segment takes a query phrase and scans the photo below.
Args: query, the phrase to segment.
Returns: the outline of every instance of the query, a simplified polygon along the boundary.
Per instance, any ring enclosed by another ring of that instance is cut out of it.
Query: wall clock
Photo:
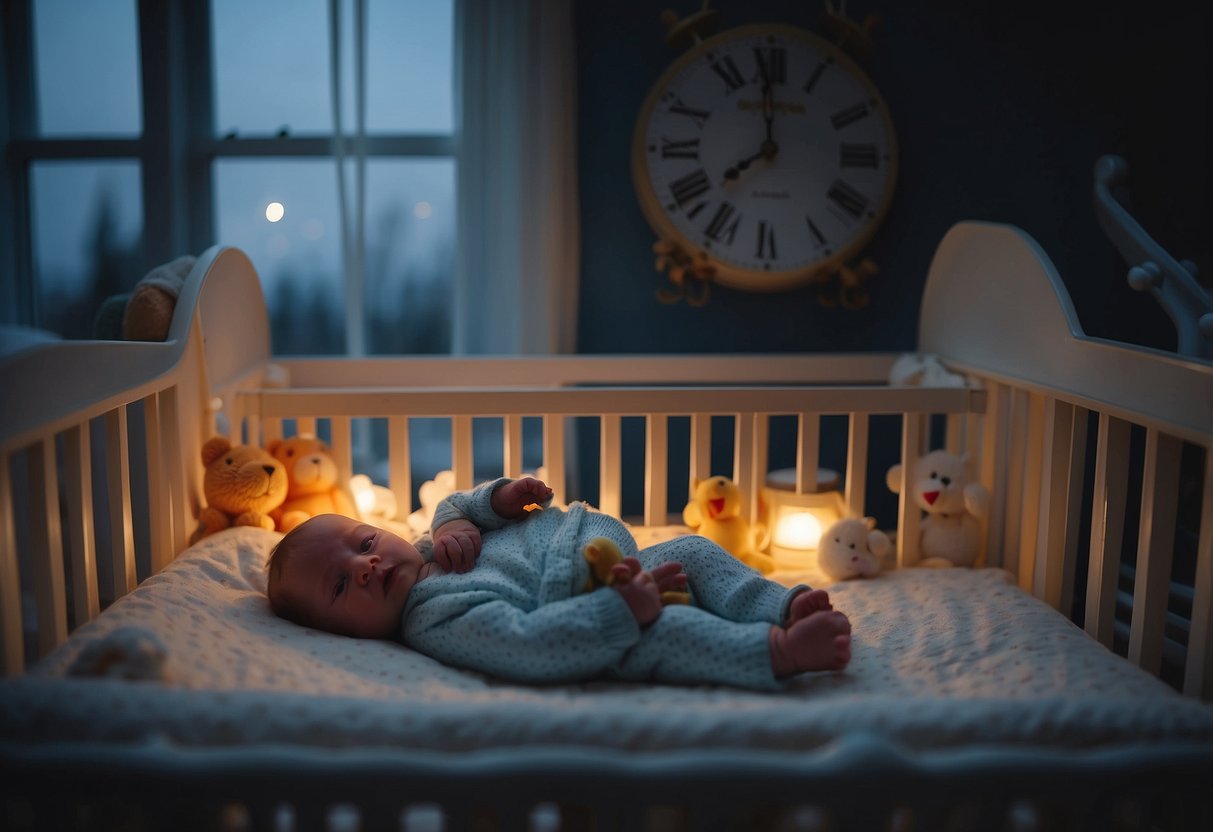
[[[683,284],[684,274],[745,291],[780,291],[826,279],[846,269],[874,234],[890,204],[897,176],[897,143],[891,116],[875,85],[842,49],[805,30],[784,24],[741,25],[696,42],[659,77],[642,107],[632,137],[632,179],[645,217],[658,236],[659,267],[668,266],[674,283]],[[696,24],[690,17],[670,30]]]

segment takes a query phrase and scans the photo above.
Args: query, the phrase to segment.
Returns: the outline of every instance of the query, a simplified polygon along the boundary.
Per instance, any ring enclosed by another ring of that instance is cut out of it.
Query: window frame
[[[30,173],[33,163],[50,160],[129,159],[140,167],[143,212],[142,261],[144,272],[184,253],[198,254],[215,243],[213,166],[216,160],[227,158],[333,158],[334,140],[332,133],[274,137],[217,137],[214,122],[210,0],[136,0],[144,132],[133,138],[46,138],[37,136],[33,0],[10,0],[0,13],[0,45],[3,49],[0,119],[0,140],[6,148],[0,183],[0,273],[13,276],[0,282],[0,323],[39,327],[39,295],[32,248]],[[340,146],[349,159],[361,149],[368,158],[456,158],[455,133],[400,133],[371,135],[356,147],[355,137],[345,130]]]

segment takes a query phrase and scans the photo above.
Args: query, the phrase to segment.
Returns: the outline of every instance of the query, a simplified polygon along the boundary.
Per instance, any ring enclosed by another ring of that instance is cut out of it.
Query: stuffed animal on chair
[[[199,516],[199,526],[190,539],[192,543],[218,531],[234,526],[255,526],[270,530],[275,529],[275,522],[270,515],[286,498],[288,488],[286,471],[276,459],[264,450],[251,445],[232,445],[226,437],[217,436],[210,439],[202,446],[201,457],[205,470],[203,488],[206,504]]]
[[[873,577],[881,571],[881,558],[889,551],[891,544],[887,535],[875,528],[875,518],[848,518],[837,521],[822,534],[818,547],[818,567],[831,579],[837,581],[863,577]]]
[[[358,519],[359,515],[351,497],[341,488],[338,468],[325,441],[308,434],[301,434],[290,438],[272,440],[267,447],[268,452],[284,467],[287,476],[288,488],[285,500],[272,514],[279,531],[287,532],[311,517],[321,514],[335,513]]]
[[[696,482],[693,497],[683,510],[683,519],[685,524],[719,545],[739,560],[765,574],[774,571],[774,563],[771,557],[759,551],[765,546],[767,536],[766,527],[761,524],[750,524],[741,514],[741,489],[731,480],[721,475]]]
[[[922,521],[920,549],[922,556],[919,565],[933,567],[971,566],[976,562],[980,549],[980,522],[988,513],[990,494],[982,484],[969,481],[966,458],[941,450],[935,450],[918,459],[907,479],[910,499],[927,515]],[[888,487],[895,493],[900,493],[902,465],[894,465],[889,469],[886,479]]]

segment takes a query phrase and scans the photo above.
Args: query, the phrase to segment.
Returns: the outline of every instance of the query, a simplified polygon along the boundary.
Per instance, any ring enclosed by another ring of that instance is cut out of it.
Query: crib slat
[[[412,512],[411,495],[411,483],[410,450],[408,420],[407,416],[390,416],[388,420],[389,486],[396,498],[398,507],[397,518],[404,520]]]
[[[1029,592],[1034,590],[1037,537],[1040,518],[1040,505],[1036,496],[1044,475],[1045,396],[1038,394],[1028,394],[1028,424],[1025,450],[1021,499],[1021,527],[1018,558],[1019,563],[1018,580],[1020,587]]]
[[[13,492],[9,460],[7,453],[0,461],[0,527],[3,531],[3,538],[0,542],[0,636],[0,669],[4,676],[16,675],[24,669],[24,656],[20,583],[17,554],[16,527],[12,502]]]
[[[1126,505],[1130,434],[1130,424],[1102,412],[1099,417],[1092,509],[1092,523],[1084,627],[1086,632],[1110,649],[1113,645],[1115,616],[1115,597],[1123,537],[1124,513]]]
[[[1002,546],[1003,567],[1016,575],[1020,586],[1024,586],[1019,559],[1020,541],[1023,519],[1023,504],[1026,458],[1028,443],[1028,415],[1029,409],[1028,394],[1023,390],[1011,388],[1009,404],[1007,457],[1008,464],[1005,482],[1005,517]]]
[[[600,470],[599,507],[602,512],[618,517],[622,512],[621,493],[621,417],[613,413],[601,416],[600,433]]]
[[[1183,690],[1186,695],[1199,697],[1205,700],[1213,699],[1213,448],[1205,447],[1205,458],[1200,532],[1198,540],[1194,590]]]
[[[689,478],[687,500],[691,498],[697,482],[711,476],[711,418],[709,414],[697,413],[691,415],[690,437]]]
[[[958,456],[964,453],[965,433],[965,414],[950,413],[945,416],[945,440],[944,447],[948,452]]]
[[[514,414],[504,416],[503,425],[503,465],[504,475],[511,478],[519,478],[523,471],[523,437],[522,416]]]
[[[1043,455],[1045,470],[1040,482],[1038,503],[1040,520],[1036,544],[1033,593],[1068,617],[1072,600],[1072,583],[1076,554],[1078,514],[1075,510],[1081,498],[1083,468],[1085,455],[1086,410],[1076,414],[1074,406],[1050,398],[1046,403]]]
[[[136,582],[135,556],[133,537],[127,420],[127,412],[125,405],[105,413],[107,492],[111,533],[111,563],[115,600],[134,589]]]
[[[190,514],[186,492],[187,476],[182,457],[182,451],[178,443],[181,426],[177,386],[170,386],[161,395],[163,423],[170,428],[163,433],[162,458],[166,473],[170,503],[172,507],[170,514],[170,548],[162,554],[165,560],[158,563],[157,553],[153,552],[153,568],[158,570],[187,545],[190,532],[186,519]]]
[[[644,523],[649,526],[664,525],[668,523],[668,416],[664,414],[646,414],[645,501]]]
[[[753,502],[751,498],[755,473],[753,466],[754,426],[753,414],[745,413],[736,413],[735,418],[734,470],[733,477],[741,492],[743,503],[741,510],[743,517],[752,517]]]
[[[820,415],[816,413],[801,413],[798,418],[797,459],[795,487],[795,493],[812,493],[817,491],[820,447]]]
[[[993,494],[990,514],[985,523],[985,532],[983,536],[983,551],[979,556],[979,562],[994,567],[1003,566],[1006,559],[1002,548],[1008,491],[1006,487],[1008,434],[1007,427],[1007,410],[1010,400],[1007,388],[1001,384],[991,383],[987,391],[987,407],[982,426],[979,481]]]
[[[902,433],[901,480],[899,494],[898,549],[898,566],[903,568],[916,565],[920,559],[920,544],[921,524],[920,509],[912,498],[910,486],[911,471],[922,453],[921,438],[924,415],[916,413],[905,413],[903,417]]]
[[[147,511],[150,530],[151,567],[154,574],[170,559],[171,496],[167,483],[167,473],[164,467],[162,414],[158,394],[153,393],[143,398],[144,428],[148,490]]]
[[[749,496],[749,519],[752,524],[760,522],[760,511],[762,504],[761,490],[764,485],[769,467],[769,414],[753,414],[753,431],[752,454],[753,475],[751,481],[751,488]],[[814,481],[816,473],[814,469]]]
[[[66,595],[57,467],[55,459],[55,443],[52,435],[31,446],[29,464],[31,500],[31,542],[34,556],[32,569],[38,621],[38,646],[43,656],[67,637]]]
[[[349,480],[352,475],[352,431],[350,417],[333,417],[330,421],[331,450],[334,462],[338,471],[339,481],[342,485],[348,484]]]
[[[307,435],[316,436],[316,419],[313,417],[296,417],[296,435]]]
[[[99,612],[97,581],[95,537],[93,522],[93,505],[90,439],[87,425],[70,428],[64,432],[64,467],[69,550],[73,591],[72,596],[73,617],[77,626],[95,617]]]
[[[278,417],[268,417],[262,421],[263,439],[266,444],[274,440],[283,438],[282,418]]]
[[[849,430],[845,490],[845,500],[849,514],[853,517],[864,517],[866,513],[866,502],[869,429],[869,416],[865,413],[851,413],[849,417]]]
[[[456,490],[466,490],[471,488],[473,484],[473,467],[472,416],[452,416],[451,425],[452,469],[454,476]]]
[[[1128,654],[1130,659],[1156,676],[1161,666],[1163,630],[1169,592],[1172,552],[1177,511],[1181,442],[1150,427],[1147,431],[1142,487],[1142,499],[1136,572]]]
[[[546,470],[548,485],[553,489],[555,502],[564,502],[566,498],[565,455],[565,424],[563,415],[548,414],[543,417],[543,464]]]

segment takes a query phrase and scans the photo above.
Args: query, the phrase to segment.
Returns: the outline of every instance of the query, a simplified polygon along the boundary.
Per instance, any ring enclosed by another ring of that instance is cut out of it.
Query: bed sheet
[[[0,738],[20,741],[82,739],[114,741],[161,740],[204,747],[275,741],[325,747],[378,746],[451,751],[525,745],[579,744],[636,750],[716,747],[788,750],[817,747],[852,731],[878,732],[911,748],[942,748],[977,742],[1085,747],[1129,741],[1213,740],[1213,708],[1180,696],[1166,685],[1108,651],[1056,612],[1016,587],[1002,570],[898,570],[829,587],[834,602],[854,623],[854,659],[845,672],[805,674],[779,693],[756,693],[721,687],[682,687],[604,682],[554,686],[521,686],[445,666],[395,643],[354,639],[308,630],[272,616],[264,596],[266,556],[280,536],[256,528],[230,529],[205,539],[77,632],[24,676],[0,683]],[[81,655],[129,634],[150,634],[163,646],[165,679],[136,681],[70,674]]]

